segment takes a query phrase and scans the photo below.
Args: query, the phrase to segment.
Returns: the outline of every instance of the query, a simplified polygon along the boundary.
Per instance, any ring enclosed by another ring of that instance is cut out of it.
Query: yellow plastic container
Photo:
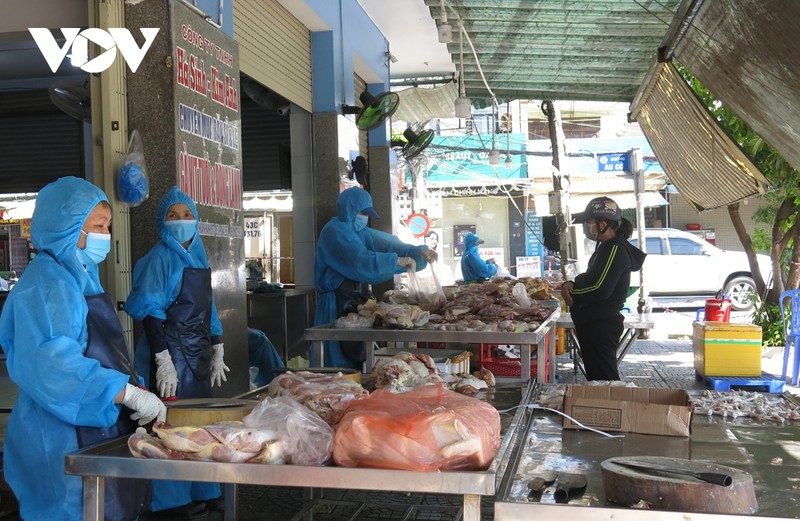
[[[694,363],[695,371],[704,376],[762,376],[761,362],[762,358],[762,331],[760,326],[748,324],[736,324],[721,322],[693,322],[693,341]]]

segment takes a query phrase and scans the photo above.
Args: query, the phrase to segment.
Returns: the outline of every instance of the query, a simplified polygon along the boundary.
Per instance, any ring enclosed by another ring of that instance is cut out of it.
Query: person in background
[[[139,387],[115,308],[101,286],[97,265],[104,260],[110,248],[111,208],[103,191],[81,178],[64,177],[44,187],[39,193],[31,222],[31,239],[40,254],[29,264],[7,299],[0,317],[0,342],[6,354],[9,377],[20,389],[8,422],[4,447],[4,475],[19,502],[21,517],[29,521],[73,520],[83,518],[83,478],[64,474],[64,455],[98,442],[133,433],[137,425],[165,419],[167,410],[157,396]],[[106,520],[132,520],[146,509],[149,498],[149,481],[128,479],[106,479],[105,516]]]
[[[279,372],[274,370],[285,368],[285,365],[278,354],[276,349],[267,336],[263,331],[249,327],[247,331],[248,345],[248,358],[249,366],[257,368],[258,372],[253,381],[256,387],[261,387],[269,384],[274,377],[278,376]]]
[[[485,281],[497,274],[497,267],[494,260],[490,259],[485,261],[480,257],[477,246],[485,242],[476,234],[469,231],[464,238],[464,252],[461,261],[461,267],[463,279],[465,284],[476,282],[480,283]]]
[[[646,254],[627,241],[633,230],[632,223],[623,217],[617,204],[607,196],[590,200],[583,214],[576,216],[576,221],[583,222],[583,230],[586,237],[597,242],[597,247],[589,260],[586,272],[579,274],[574,281],[566,281],[561,288],[561,294],[570,309],[586,373],[587,380],[620,380],[617,363],[617,347],[622,334],[624,317],[621,313],[629,291],[631,272],[641,270]]]
[[[198,212],[192,199],[174,186],[160,200],[156,210],[156,226],[160,241],[136,263],[133,274],[133,288],[124,306],[125,312],[143,323],[144,333],[136,349],[135,360],[137,369],[164,399],[210,398],[212,385],[220,386],[227,379],[225,372],[229,370],[224,361],[224,349],[221,337],[223,330],[218,317],[211,286],[211,270],[208,265],[205,248],[198,232]],[[153,481],[152,511],[156,518],[173,519],[194,519],[207,513],[206,503],[213,509],[223,509],[219,484],[197,482]]]
[[[6,292],[9,291],[9,286],[7,281],[4,277],[0,277],[0,291]]]
[[[314,272],[318,296],[314,325],[328,324],[351,312],[357,312],[358,305],[362,304],[372,297],[370,285],[384,282],[409,268],[419,270],[437,259],[437,253],[425,246],[417,246],[404,243],[390,234],[367,227],[369,217],[378,218],[377,212],[373,209],[371,195],[361,188],[353,187],[342,191],[337,198],[337,216],[332,218],[321,230],[316,249]],[[342,342],[330,341],[325,344],[324,365],[330,367],[360,368],[366,356],[361,342]],[[322,361],[314,360],[312,352],[311,367],[317,366]]]

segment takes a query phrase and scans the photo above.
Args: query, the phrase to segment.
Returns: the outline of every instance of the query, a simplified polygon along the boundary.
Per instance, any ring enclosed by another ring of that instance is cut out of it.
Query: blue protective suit
[[[267,336],[263,331],[249,327],[247,331],[248,345],[248,356],[249,366],[258,368],[258,373],[253,381],[258,388],[269,384],[273,378],[281,373],[274,370],[286,367],[276,349]]]
[[[477,247],[479,236],[471,232],[466,234],[464,241],[465,249],[461,261],[461,265],[462,275],[465,283],[476,282],[482,282],[494,276],[497,272],[497,267],[491,263],[482,259],[479,254]]]
[[[78,449],[76,426],[109,427],[117,421],[122,406],[114,405],[114,399],[131,377],[119,371],[102,367],[97,360],[84,356],[88,338],[87,330],[88,298],[103,293],[95,265],[87,269],[77,260],[76,251],[82,226],[92,209],[101,201],[107,201],[105,194],[92,184],[76,177],[64,177],[40,190],[31,223],[32,244],[39,252],[9,294],[0,317],[0,342],[6,354],[9,376],[20,389],[8,423],[4,448],[4,475],[20,503],[20,515],[27,520],[73,520],[82,518],[82,478],[64,475],[64,455]]]
[[[199,234],[195,233],[187,250],[168,232],[164,224],[167,211],[173,204],[182,203],[188,206],[197,220],[199,215],[192,199],[174,186],[160,200],[156,210],[156,226],[160,240],[146,255],[136,262],[133,274],[133,288],[124,306],[125,311],[135,319],[141,321],[148,315],[167,322],[170,309],[182,293],[185,270],[208,269],[208,264],[205,249]],[[153,481],[153,498],[151,507],[154,512],[184,505],[190,502],[218,498],[220,494],[219,484],[197,482]],[[152,358],[147,336],[143,335],[136,347],[135,360],[137,373],[145,377],[149,386]],[[222,336],[222,329],[212,297],[210,301],[211,310],[194,309],[210,317],[210,338]],[[190,374],[192,370],[183,371],[182,357],[173,355],[173,349],[179,346],[169,346],[179,376],[178,387],[178,398],[182,398],[181,389],[183,378]],[[206,339],[205,344],[206,352],[210,349],[210,340]],[[192,393],[191,398],[206,397]],[[210,365],[210,356],[202,358]],[[210,396],[210,375],[208,381],[208,396]],[[170,328],[165,323],[165,331]]]
[[[337,199],[337,216],[332,218],[321,230],[316,249],[314,270],[315,278],[315,287],[318,293],[314,325],[332,324],[343,312],[342,301],[337,309],[337,290],[345,283],[377,284],[391,279],[394,275],[404,271],[396,266],[398,257],[413,257],[417,264],[417,270],[423,269],[428,265],[419,253],[428,247],[405,244],[393,235],[366,227],[358,232],[354,226],[357,214],[372,206],[372,199],[368,192],[358,187],[354,187],[341,192]],[[325,343],[324,366],[330,367],[361,368],[361,361],[345,355],[339,342],[330,341]],[[319,366],[321,361],[313,360],[313,352],[310,366]],[[357,300],[365,299],[364,291],[360,291]]]

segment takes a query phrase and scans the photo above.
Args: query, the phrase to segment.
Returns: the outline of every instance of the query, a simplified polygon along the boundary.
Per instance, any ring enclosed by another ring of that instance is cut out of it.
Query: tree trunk
[[[739,211],[739,202],[727,206],[730,218],[734,228],[745,251],[750,267],[752,277],[755,283],[758,295],[767,301],[777,303],[777,297],[772,301],[772,295],[767,295],[766,283],[769,281],[764,281],[759,268],[758,259],[754,250],[751,239],[741,218]]]

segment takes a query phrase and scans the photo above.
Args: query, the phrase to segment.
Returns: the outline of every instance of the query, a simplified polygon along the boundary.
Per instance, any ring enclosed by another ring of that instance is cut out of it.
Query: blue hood
[[[101,189],[83,179],[70,176],[61,178],[43,188],[38,194],[31,222],[31,237],[33,245],[38,251],[47,251],[61,262],[74,259],[82,227],[87,217],[97,204],[108,199]]]
[[[465,235],[464,241],[464,245],[467,250],[471,249],[476,247],[478,240],[480,240],[479,236],[474,233],[470,232]]]
[[[337,216],[340,221],[346,223],[353,223],[357,215],[362,211],[373,206],[372,200],[370,194],[366,191],[357,187],[352,187],[341,192],[337,199]]]
[[[194,201],[186,194],[181,191],[177,186],[173,186],[159,201],[156,211],[156,222],[157,232],[162,242],[166,244],[172,249],[182,254],[186,251],[183,247],[168,231],[164,223],[168,210],[173,204],[182,203],[188,206],[194,217],[194,219],[199,221],[199,215]],[[207,267],[207,260],[204,246],[198,231],[193,237],[188,250],[191,254],[201,260],[202,267]]]

